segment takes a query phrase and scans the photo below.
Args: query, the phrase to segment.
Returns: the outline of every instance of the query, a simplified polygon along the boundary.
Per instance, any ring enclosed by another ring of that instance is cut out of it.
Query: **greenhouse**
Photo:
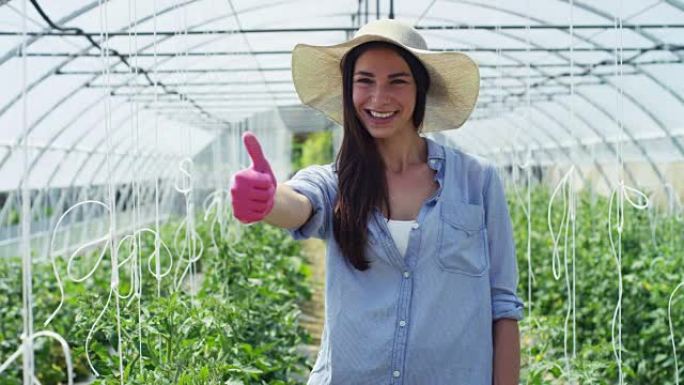
[[[67,384],[421,384],[599,384],[684,385],[684,0],[343,0],[0,0],[0,385]],[[401,119],[419,132],[423,185],[393,175],[384,152],[399,135],[387,139],[368,127],[393,127]],[[449,180],[432,161],[451,165],[450,155],[489,167],[488,189],[501,185],[502,202],[450,202],[446,191],[473,190],[479,174]],[[425,47],[378,39],[341,51],[342,43],[362,41],[366,26],[396,25],[424,38]],[[414,80],[384,85],[381,75],[353,70],[383,56],[382,69],[404,54],[398,64],[410,70],[388,76]],[[402,249],[389,222],[407,222],[400,205],[420,187],[434,184],[416,202]],[[380,95],[399,95],[411,86],[411,111],[368,108]],[[463,90],[471,79],[473,108],[453,105],[453,89],[440,87],[457,78]],[[482,241],[482,263],[442,256],[442,249],[462,250]],[[329,201],[322,183],[324,170],[340,175],[340,201]],[[385,218],[381,232],[356,217],[348,196],[371,204],[359,218]],[[373,155],[353,153],[358,137],[373,143]],[[515,343],[503,339],[500,318],[515,326]],[[361,269],[349,249],[370,257],[370,270]],[[356,180],[376,174],[372,156],[385,173],[365,184]],[[495,254],[510,242],[509,265]],[[245,214],[248,193],[259,208]],[[453,59],[436,72],[437,58]],[[504,267],[511,287],[500,287]],[[362,92],[377,92],[361,103]]]

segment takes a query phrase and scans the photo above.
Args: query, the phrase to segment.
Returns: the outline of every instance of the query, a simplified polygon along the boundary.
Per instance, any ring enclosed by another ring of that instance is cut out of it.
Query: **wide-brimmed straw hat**
[[[466,54],[459,52],[445,52],[429,51],[423,37],[411,26],[395,20],[381,19],[369,23],[359,29],[351,40],[333,46],[316,46],[299,44],[294,48],[292,56],[292,72],[295,88],[302,103],[320,111],[339,124],[343,124],[342,76],[340,66],[341,61],[351,49],[366,42],[382,41],[394,44],[411,52],[425,67],[430,77],[430,87],[427,94],[425,115],[422,127],[423,133],[460,127],[473,111],[479,92],[479,72],[477,64]]]

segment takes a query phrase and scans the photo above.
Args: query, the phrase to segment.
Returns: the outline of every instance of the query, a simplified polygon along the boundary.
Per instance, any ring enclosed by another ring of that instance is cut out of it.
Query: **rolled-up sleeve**
[[[515,248],[509,211],[501,180],[495,168],[491,165],[488,169],[488,175],[485,185],[484,197],[485,205],[485,216],[488,238],[488,243],[490,259],[490,277],[492,308],[492,319],[496,320],[504,318],[522,320],[524,305],[516,294],[518,279]]]
[[[288,229],[288,232],[297,240],[305,239],[311,237],[326,239],[332,226],[332,205],[334,200],[336,188],[336,184],[331,165],[321,166],[316,165],[307,167],[299,171],[289,180],[283,183],[289,186],[294,190],[308,198],[312,206],[312,213],[308,220],[301,226],[297,228]]]

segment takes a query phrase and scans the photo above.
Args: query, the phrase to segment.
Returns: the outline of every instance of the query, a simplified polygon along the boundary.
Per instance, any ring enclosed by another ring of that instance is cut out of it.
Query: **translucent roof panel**
[[[180,159],[198,153],[217,136],[219,131],[257,114],[299,104],[291,79],[291,49],[298,43],[326,45],[344,42],[364,21],[389,16],[391,2],[394,17],[420,28],[431,49],[465,51],[479,63],[482,81],[477,109],[462,129],[446,132],[445,138],[470,151],[498,157],[532,148],[540,162],[580,163],[590,155],[609,162],[616,156],[615,142],[631,145],[629,157],[655,163],[683,158],[684,52],[684,7],[680,1],[625,0],[618,2],[531,0],[524,3],[486,0],[389,2],[313,0],[201,0],[112,1],[73,0],[28,3],[25,18],[20,0],[10,0],[0,5],[0,80],[4,86],[0,99],[0,190],[16,188],[22,177],[17,168],[17,146],[26,138],[33,152],[31,185],[90,184],[104,173],[101,157],[112,152],[122,170],[132,167],[133,150],[141,148],[149,154]],[[25,88],[29,107],[27,125],[23,124],[21,94]],[[22,77],[24,62],[20,56],[23,40],[26,44],[26,85]],[[127,174],[116,169],[112,173],[125,180]],[[25,20],[27,36],[22,35]]]

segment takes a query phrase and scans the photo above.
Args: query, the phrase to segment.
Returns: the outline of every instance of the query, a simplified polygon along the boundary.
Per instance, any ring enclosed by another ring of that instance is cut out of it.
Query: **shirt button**
[[[393,377],[397,378],[400,377],[401,374],[400,371],[396,370],[393,373]]]
[[[411,275],[409,271],[405,271],[403,274],[403,275],[405,278],[409,278],[410,276]]]
[[[420,224],[418,223],[416,223],[412,225],[412,227],[414,230],[419,228],[420,226]]]
[[[399,326],[401,327],[405,327],[406,325],[406,321],[402,320],[399,322]]]

